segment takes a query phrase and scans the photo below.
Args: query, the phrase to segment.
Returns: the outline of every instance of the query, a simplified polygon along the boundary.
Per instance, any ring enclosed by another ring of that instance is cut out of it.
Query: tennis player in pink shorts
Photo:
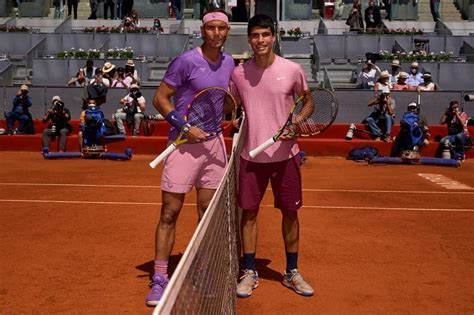
[[[184,201],[185,193],[190,192],[194,186],[197,192],[197,207],[199,218],[201,218],[223,176],[227,162],[227,157],[222,134],[209,140],[204,131],[196,127],[188,125],[183,118],[187,106],[198,92],[206,88],[214,86],[225,88],[229,86],[230,76],[234,68],[234,61],[230,55],[222,53],[221,49],[227,37],[230,28],[227,14],[218,8],[207,12],[203,15],[201,27],[203,42],[201,46],[186,52],[177,57],[171,62],[163,79],[154,96],[153,103],[156,108],[172,126],[169,135],[170,142],[176,139],[180,132],[184,132],[189,141],[183,144],[165,160],[161,183],[162,193],[162,203],[160,219],[156,230],[154,272],[151,284],[151,289],[146,298],[146,304],[152,306],[157,305],[168,283],[168,261],[174,244],[176,223]],[[169,101],[173,98],[174,102]]]
[[[274,21],[266,15],[258,14],[251,18],[248,25],[248,41],[254,53],[254,58],[236,68],[231,77],[231,88],[246,112],[246,137],[244,141],[240,162],[238,202],[243,211],[241,224],[244,259],[244,270],[237,288],[237,296],[248,298],[259,284],[255,260],[257,236],[257,218],[259,206],[269,181],[273,190],[275,207],[280,209],[282,214],[282,228],[287,260],[287,265],[283,275],[283,284],[304,296],[313,296],[313,290],[298,271],[299,224],[297,211],[302,205],[302,199],[299,149],[295,139],[286,139],[286,141],[279,141],[252,159],[249,155],[249,151],[271,138],[274,134],[286,121],[296,95],[310,93],[303,69],[297,64],[276,55],[272,50],[275,40]],[[304,106],[314,106],[311,102]]]

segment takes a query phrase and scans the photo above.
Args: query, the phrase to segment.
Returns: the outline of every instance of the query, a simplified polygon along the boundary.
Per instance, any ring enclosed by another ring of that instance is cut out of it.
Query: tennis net
[[[232,152],[226,172],[208,208],[199,224],[176,269],[160,302],[154,310],[153,314],[236,314],[236,286],[239,269],[239,259],[240,247],[239,226],[240,216],[237,205],[236,197],[239,155],[243,138],[242,131],[234,136]]]

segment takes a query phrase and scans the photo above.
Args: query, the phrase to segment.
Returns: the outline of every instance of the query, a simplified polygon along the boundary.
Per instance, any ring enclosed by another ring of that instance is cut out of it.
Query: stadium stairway
[[[461,14],[456,7],[454,3],[456,1],[447,1],[445,0],[440,2],[440,16],[443,21],[458,21],[462,20]],[[419,8],[418,9],[419,21],[431,21],[433,20],[430,9],[430,0],[419,0],[418,4]]]
[[[333,156],[346,157],[349,151],[354,148],[370,145],[376,147],[382,155],[389,156],[392,143],[371,140],[369,134],[362,132],[356,132],[352,140],[346,140],[345,136],[349,128],[349,124],[344,124],[334,124],[323,133],[316,137],[303,138],[299,138],[298,142],[301,150],[312,156]],[[162,121],[154,122],[154,129],[152,135],[135,137],[127,136],[125,141],[108,144],[108,150],[112,152],[122,152],[127,148],[132,148],[134,154],[159,154],[167,146],[167,134],[169,126],[167,122]],[[10,136],[6,135],[0,136],[0,151],[18,151],[41,152],[42,146],[41,142],[42,132],[46,125],[39,120],[35,120],[36,135],[14,135]],[[430,126],[431,139],[431,143],[421,151],[422,155],[428,157],[433,157],[437,148],[439,139],[446,135],[446,126],[438,125]],[[79,149],[77,133],[79,126],[79,120],[72,121],[73,129],[73,134],[68,137],[67,150],[71,152],[78,151]],[[226,130],[225,134],[225,138],[228,150],[230,150],[232,141],[230,134],[231,130]],[[466,158],[474,158],[474,149],[470,149],[466,151]],[[399,125],[395,125],[391,135],[396,135],[399,130]],[[0,128],[5,128],[6,123],[5,120],[0,120]],[[55,151],[55,145],[57,145],[57,141],[53,141],[51,145],[51,151]],[[469,126],[470,135],[474,135],[474,126]],[[358,124],[357,129],[365,129],[364,125]],[[139,132],[143,136],[143,129]],[[130,135],[130,129],[126,133]]]

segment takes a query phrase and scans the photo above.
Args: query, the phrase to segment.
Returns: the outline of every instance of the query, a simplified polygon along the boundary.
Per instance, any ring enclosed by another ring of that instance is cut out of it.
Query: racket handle
[[[249,152],[250,157],[253,158],[262,152],[269,147],[273,145],[276,141],[272,137],[254,149]]]
[[[149,164],[150,167],[154,169],[159,164],[165,159],[174,151],[176,150],[177,146],[174,142],[173,144],[169,145],[165,150],[152,161]]]

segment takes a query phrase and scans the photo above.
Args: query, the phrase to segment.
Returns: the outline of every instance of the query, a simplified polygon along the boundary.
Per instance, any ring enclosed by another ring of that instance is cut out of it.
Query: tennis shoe
[[[157,306],[168,284],[169,280],[163,275],[159,273],[155,273],[153,276],[152,281],[150,284],[151,289],[146,298],[146,304],[149,306]]]
[[[283,285],[294,290],[297,293],[303,296],[311,296],[315,293],[314,292],[313,288],[306,282],[300,274],[297,269],[293,269],[288,273],[285,272],[284,275],[283,282],[282,280]]]
[[[243,271],[243,275],[239,279],[240,281],[237,286],[237,296],[241,298],[245,298],[251,296],[253,289],[256,289],[259,285],[258,277],[258,273],[256,271],[247,269]]]

